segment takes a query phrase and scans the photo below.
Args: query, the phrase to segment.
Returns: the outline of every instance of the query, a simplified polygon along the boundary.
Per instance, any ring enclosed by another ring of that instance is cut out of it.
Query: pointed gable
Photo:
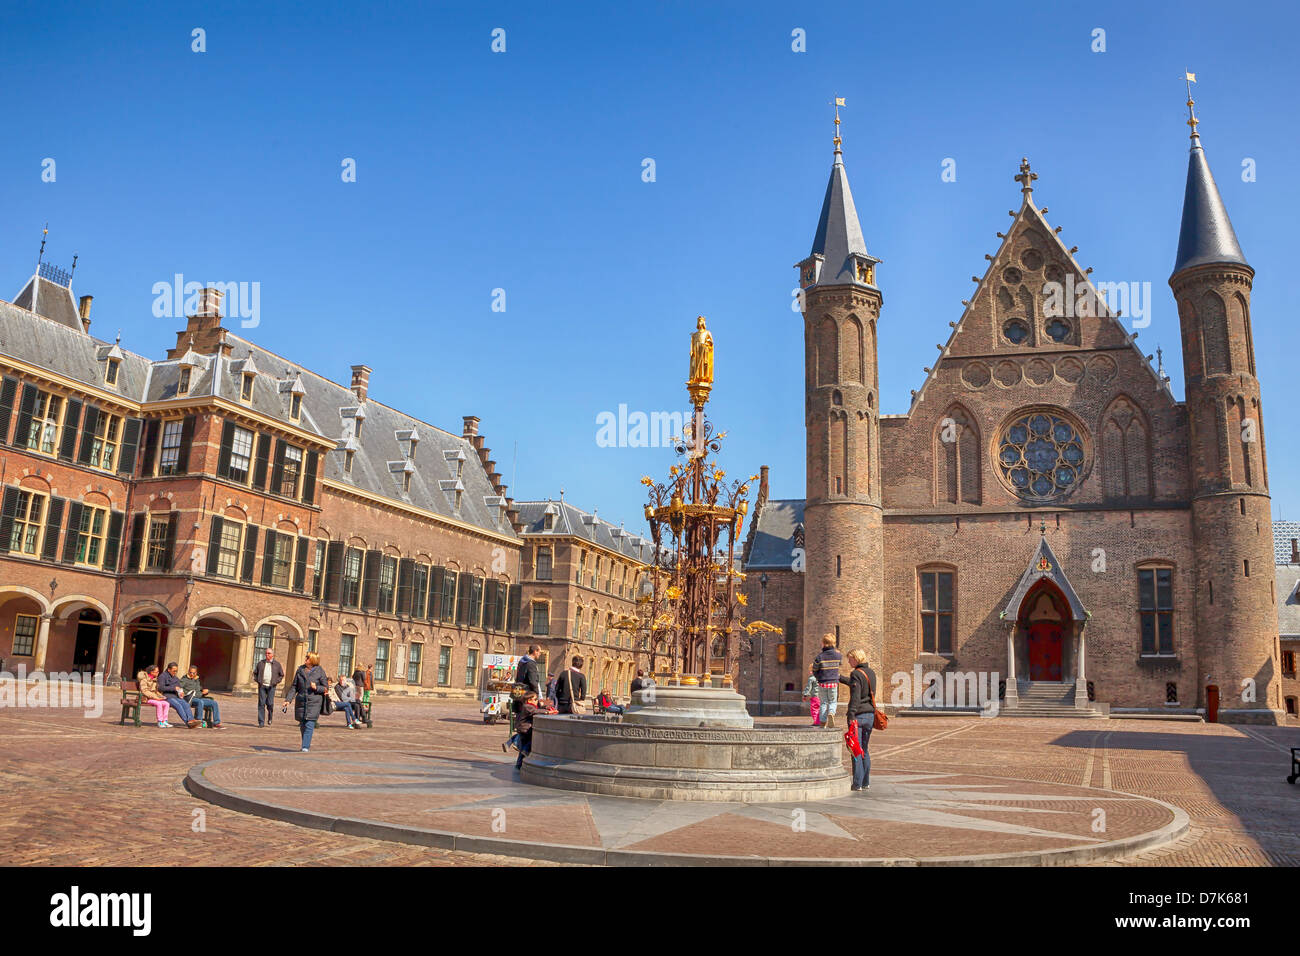
[[[1022,603],[1031,588],[1040,581],[1047,580],[1056,586],[1066,598],[1075,621],[1085,621],[1091,614],[1085,609],[1046,539],[1045,534],[1041,534],[1039,542],[1025,571],[1012,594],[1011,598],[999,617],[1004,620],[1016,620]]]

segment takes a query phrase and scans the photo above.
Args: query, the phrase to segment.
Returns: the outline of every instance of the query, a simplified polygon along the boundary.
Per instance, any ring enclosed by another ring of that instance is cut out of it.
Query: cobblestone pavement
[[[229,811],[196,799],[181,784],[191,766],[215,759],[263,753],[293,755],[300,749],[296,724],[278,714],[272,727],[257,729],[251,699],[221,697],[227,730],[119,726],[114,713],[91,719],[74,710],[0,709],[0,834],[9,864],[122,865],[180,864],[513,865],[510,858],[423,848],[302,828]],[[1300,865],[1300,787],[1286,784],[1290,746],[1300,745],[1300,729],[1211,725],[1161,721],[923,718],[892,719],[889,730],[872,736],[873,773],[960,773],[1116,791],[1157,798],[1183,809],[1192,821],[1189,833],[1177,842],[1128,857],[1121,863],[1166,866]],[[463,761],[501,760],[502,726],[484,726],[472,704],[381,698],[373,730],[346,731],[339,716],[328,718],[314,740],[310,762],[329,768],[332,753],[343,766],[369,751],[378,761],[428,757]]]

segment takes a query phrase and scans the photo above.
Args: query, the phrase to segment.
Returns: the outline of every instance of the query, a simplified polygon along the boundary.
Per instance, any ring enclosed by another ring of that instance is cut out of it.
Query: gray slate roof
[[[1300,584],[1300,565],[1281,565],[1276,567],[1276,592],[1279,598],[1278,611],[1279,636],[1300,639],[1300,598],[1297,594],[1297,588]]]
[[[14,304],[20,307],[37,313],[63,326],[79,331],[83,330],[77,306],[70,288],[58,284],[38,275],[33,275],[15,299]]]
[[[589,514],[564,501],[548,501],[515,502],[523,528],[522,534],[529,535],[575,536],[644,564],[650,564],[653,553],[653,543],[648,539],[631,533],[600,518],[594,514]],[[556,516],[551,530],[545,529],[545,515],[549,512]]]
[[[1233,228],[1211,172],[1198,136],[1193,136],[1190,154],[1180,234],[1174,273],[1190,267],[1211,263],[1230,263],[1247,265]]]
[[[817,285],[857,284],[857,271],[850,254],[868,255],[865,242],[849,186],[841,151],[837,149],[810,255],[822,255],[824,261]]]
[[[149,359],[119,348],[121,359],[117,384],[112,387],[105,385],[106,357],[113,347],[113,343],[102,341],[83,332],[79,320],[74,328],[38,315],[17,305],[0,300],[0,355],[4,355],[110,392],[115,392],[132,401],[141,401],[149,379],[150,365]]]
[[[215,359],[216,369],[209,371],[205,379],[216,384],[222,395],[236,400],[245,363],[251,358],[258,373],[254,386],[252,408],[288,423],[291,394],[287,386],[300,377],[304,392],[300,428],[334,439],[338,450],[324,454],[321,477],[515,538],[513,529],[503,513],[504,498],[498,496],[471,441],[371,399],[359,405],[350,388],[329,380],[233,334],[227,335],[232,351],[229,360]],[[397,435],[414,430],[418,436],[409,491],[403,491],[404,445]],[[355,450],[351,473],[345,472],[345,449]],[[458,485],[463,491],[460,512],[455,511],[455,495]],[[361,437],[355,438],[356,417],[362,417]],[[463,454],[464,468],[458,483],[457,464]]]
[[[116,389],[104,385],[105,359],[115,346],[86,334],[78,319],[74,328],[0,299],[0,354],[53,371],[78,382],[118,393],[134,402],[156,402],[176,397],[181,363],[188,361],[193,364],[189,397],[219,396],[238,403],[243,370],[250,358],[258,373],[248,407],[264,415],[333,440],[338,448],[352,447],[355,453],[351,474],[345,473],[343,450],[325,453],[321,468],[322,477],[510,537],[516,537],[478,455],[470,441],[370,399],[361,406],[364,423],[360,440],[355,439],[355,417],[341,413],[359,407],[352,390],[228,333],[232,356],[188,354],[177,359],[155,362],[117,347],[121,362]],[[404,449],[396,433],[418,434],[410,491],[403,491]],[[304,391],[301,421],[293,424],[289,417],[292,384],[300,379]],[[456,485],[463,490],[460,512],[455,511]],[[465,464],[458,484],[455,471],[461,455]]]
[[[1291,543],[1293,539],[1300,541],[1300,521],[1274,521],[1272,525],[1276,565],[1291,564],[1292,548]]]
[[[790,570],[793,559],[792,555],[796,526],[803,523],[805,499],[772,499],[764,503],[755,528],[751,552],[745,566],[745,571],[754,570],[773,569]]]

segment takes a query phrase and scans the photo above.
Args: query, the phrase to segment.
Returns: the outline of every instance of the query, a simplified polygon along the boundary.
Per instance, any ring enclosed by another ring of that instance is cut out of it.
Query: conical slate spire
[[[1212,175],[1197,133],[1193,132],[1178,248],[1174,270],[1174,274],[1191,267],[1212,263],[1225,263],[1247,265],[1225,207]]]
[[[825,258],[817,285],[854,284],[857,280],[857,271],[851,255],[868,255],[843,163],[842,151],[836,146],[834,160],[811,252]]]

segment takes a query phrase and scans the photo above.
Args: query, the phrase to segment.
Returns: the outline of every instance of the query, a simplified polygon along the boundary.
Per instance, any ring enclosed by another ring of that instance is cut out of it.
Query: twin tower
[[[1194,552],[1195,612],[1182,620],[1194,625],[1198,705],[1205,706],[1209,684],[1220,689],[1223,719],[1264,720],[1280,707],[1271,528],[1260,401],[1251,334],[1250,299],[1254,272],[1244,258],[1207,163],[1193,116],[1190,157],[1178,253],[1170,283],[1178,306],[1185,371],[1188,444],[1186,474]],[[877,325],[883,302],[876,273],[879,261],[868,252],[846,176],[837,125],[833,164],[810,256],[797,265],[803,300],[806,387],[807,485],[805,509],[806,572],[804,588],[804,633],[808,648],[817,648],[824,633],[837,634],[840,648],[864,647],[874,668],[911,668],[912,660],[883,660],[886,594],[882,480]],[[1024,567],[1019,553],[1008,561],[1008,588]],[[1192,636],[1183,629],[1183,655],[1191,650]],[[895,594],[889,600],[910,602],[911,595]]]

